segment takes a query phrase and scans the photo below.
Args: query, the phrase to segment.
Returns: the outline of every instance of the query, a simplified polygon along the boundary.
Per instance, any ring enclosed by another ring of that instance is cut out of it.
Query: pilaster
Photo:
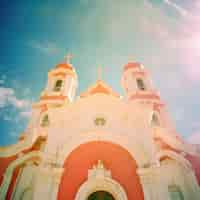
[[[61,177],[62,176],[63,168],[55,165],[42,165],[40,166],[39,167],[38,174],[36,178],[36,182],[35,186],[34,196],[33,200],[43,200],[44,196],[46,196],[46,198],[48,193],[48,198],[50,200],[56,200],[57,198],[57,194]]]
[[[137,172],[140,178],[141,184],[143,188],[144,196],[144,200],[161,200],[159,199],[166,200],[170,200],[164,188],[165,188],[164,184],[165,184],[161,177],[160,177],[158,172],[159,170],[159,165],[151,165],[150,167],[138,168]]]

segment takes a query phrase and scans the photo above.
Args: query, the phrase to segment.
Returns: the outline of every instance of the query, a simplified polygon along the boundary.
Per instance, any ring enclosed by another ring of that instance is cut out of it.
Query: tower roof
[[[75,77],[76,79],[77,75],[76,72],[73,66],[71,65],[73,64],[65,63],[61,63],[57,64],[55,68],[49,71],[48,75],[51,76],[61,76],[65,77],[66,75],[70,75]]]
[[[62,68],[66,69],[73,70],[73,66],[71,64],[67,63],[60,63],[56,65],[56,68]]]
[[[111,95],[116,97],[120,97],[120,95],[113,91],[111,87],[106,84],[106,83],[101,80],[97,80],[95,84],[87,89],[87,91],[80,94],[82,95],[79,96],[84,97],[85,97],[96,94],[100,94]]]
[[[137,62],[128,62],[124,67],[124,71],[125,71],[129,69],[134,68],[141,69],[141,65],[142,67],[141,63]]]
[[[72,57],[72,55],[71,54],[67,54],[64,58],[64,62],[60,63],[56,65],[56,68],[61,68],[68,69],[73,71],[73,67],[71,63],[70,62],[70,61]]]

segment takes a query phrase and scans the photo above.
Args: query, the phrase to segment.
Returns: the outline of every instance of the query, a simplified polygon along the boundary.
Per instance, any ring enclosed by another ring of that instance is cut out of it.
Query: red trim
[[[1,185],[3,180],[3,176],[6,170],[6,169],[12,161],[14,161],[17,157],[15,154],[14,156],[8,157],[1,157],[0,160],[0,187]]]
[[[25,139],[25,135],[20,135],[22,136],[19,136],[18,140],[21,141]]]
[[[74,71],[72,70],[68,71],[62,72],[52,72],[52,75],[55,76],[62,76],[64,78],[68,75],[75,77],[76,75]]]
[[[141,64],[137,62],[131,62],[127,63],[124,67],[124,72],[128,70],[129,69],[135,68],[139,68],[140,69],[141,68]]]
[[[47,95],[43,96],[39,99],[42,100],[63,100],[67,99],[67,97],[62,95],[56,96],[57,95],[52,96],[48,96]]]
[[[97,81],[96,85],[92,88],[87,91],[87,92],[81,94],[80,96],[83,97],[87,97],[87,96],[96,94],[100,93],[108,95],[112,95],[118,97],[120,97],[119,94],[116,93],[112,91],[113,90],[109,87],[104,86],[101,81]]]
[[[195,156],[188,154],[184,157],[191,163],[191,164],[193,168],[199,185],[200,187],[200,157],[199,156]]]
[[[160,161],[165,161],[163,160],[170,159],[171,161],[172,158],[168,156],[167,157],[166,155],[162,157],[161,156]]]
[[[165,106],[164,105],[163,103],[154,103],[153,106],[153,110],[158,112],[159,114],[160,112],[161,107]]]
[[[92,94],[92,95],[98,93],[102,93],[110,95],[111,93],[111,95],[114,94],[114,92],[113,92],[99,84],[100,85],[98,85],[93,89],[91,89],[93,90],[89,92]],[[116,96],[120,97],[119,96],[119,95],[115,93],[115,97]]]
[[[6,200],[11,200],[12,194],[16,186],[17,177],[18,177],[20,171],[20,167],[22,166],[18,166],[18,168],[17,166],[13,173],[11,181],[7,191],[6,198]]]
[[[128,199],[131,200],[135,199],[140,200],[144,200],[143,190],[137,173],[137,165],[134,159],[127,150],[120,146],[109,142],[97,141],[86,143],[81,145],[71,152],[71,153],[66,160],[63,167],[64,169],[59,188],[57,200],[74,200],[77,193],[80,187],[87,179],[88,174],[88,170],[92,168],[99,160],[103,161],[105,168],[111,171],[112,177],[115,180],[125,189]]]
[[[56,67],[57,68],[63,68],[71,70],[73,70],[72,65],[67,63],[59,63],[61,64],[57,64]]]
[[[17,159],[17,154],[14,155],[9,157],[0,157],[0,186],[1,186],[3,179],[4,174],[6,170],[10,163]],[[34,144],[30,147],[21,151],[22,153],[26,154],[33,151],[37,151],[40,150],[40,142],[44,141],[47,138],[43,137],[38,137],[38,138]],[[20,153],[19,151],[18,155]]]
[[[45,103],[41,104],[39,104],[33,105],[33,108],[40,108],[41,110],[41,112],[46,111],[47,108],[48,110],[47,104]]]
[[[151,99],[160,100],[160,99],[159,95],[153,93],[149,94],[145,94],[138,93],[131,95],[132,96],[128,99],[130,100],[141,99]]]
[[[65,77],[67,74],[68,73],[62,72],[56,72],[58,73],[53,73],[54,76],[61,76]]]
[[[42,104],[44,105],[41,105],[41,113],[45,112],[49,109],[48,108],[46,104]]]
[[[180,152],[181,154],[181,151],[172,147],[168,144],[167,144],[164,142],[163,141],[161,138],[157,137],[154,138],[155,142],[156,142],[160,145],[161,149],[166,150],[170,150],[175,152],[179,154]]]

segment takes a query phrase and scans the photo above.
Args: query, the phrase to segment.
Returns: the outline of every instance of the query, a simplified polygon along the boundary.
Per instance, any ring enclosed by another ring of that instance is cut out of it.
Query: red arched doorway
[[[109,142],[97,141],[82,144],[75,149],[71,153],[66,160],[64,164],[64,170],[59,187],[58,196],[57,200],[74,200],[77,192],[82,184],[87,180],[88,174],[88,170],[100,160],[104,163],[106,168],[110,170],[113,178],[123,187],[126,192],[128,199],[133,200],[143,200],[144,198],[141,184],[138,176],[136,171],[137,167],[136,161],[132,157],[129,152],[120,146]]]

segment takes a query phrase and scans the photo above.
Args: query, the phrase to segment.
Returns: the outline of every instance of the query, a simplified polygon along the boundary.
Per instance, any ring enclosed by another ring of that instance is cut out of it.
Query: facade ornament
[[[106,120],[102,117],[97,117],[94,121],[95,125],[98,126],[104,126],[106,124]]]
[[[99,160],[98,161],[97,165],[94,165],[93,168],[88,170],[88,179],[97,178],[111,178],[111,174],[110,170],[107,170],[104,166],[104,165],[103,161]]]
[[[76,195],[75,200],[83,200],[88,199],[89,196],[94,193],[100,191],[104,191],[109,193],[117,200],[128,200],[126,193],[124,189],[117,181],[113,179],[111,175],[111,171],[106,169],[104,165],[103,161],[100,160],[99,159],[97,164],[93,166],[93,168],[88,170],[88,180],[83,183],[79,189]]]

